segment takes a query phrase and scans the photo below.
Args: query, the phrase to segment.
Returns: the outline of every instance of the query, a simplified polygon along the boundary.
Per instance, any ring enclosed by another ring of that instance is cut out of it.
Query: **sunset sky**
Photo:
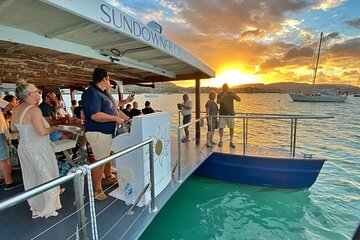
[[[337,83],[357,85],[360,74],[360,0],[179,0],[175,1],[167,0],[107,0],[117,7],[145,23],[155,21],[162,25],[164,35],[187,50],[210,67],[216,71],[216,78],[202,81],[202,86],[220,86],[225,82],[234,85],[245,83],[301,82],[311,83],[320,32],[324,32],[328,54],[327,62],[322,57],[318,74],[317,83]],[[194,81],[176,82],[183,86],[193,85]]]

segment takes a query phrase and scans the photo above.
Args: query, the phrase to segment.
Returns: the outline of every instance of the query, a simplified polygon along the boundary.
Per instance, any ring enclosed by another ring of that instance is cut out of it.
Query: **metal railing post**
[[[292,117],[291,122],[291,128],[290,143],[290,149],[289,153],[292,153],[292,149],[293,139],[293,128],[294,120]]]
[[[246,137],[245,128],[246,130],[245,123],[246,119],[244,117],[243,119],[243,153],[245,156],[246,150],[245,151],[246,145]]]
[[[180,138],[181,130],[182,129],[178,128],[178,160],[177,164],[178,170],[178,182],[181,182],[181,140]]]
[[[85,240],[87,239],[86,218],[85,220],[84,196],[84,177],[81,170],[77,170],[75,173],[75,176],[73,181],[74,185],[75,203],[76,203],[77,213],[78,226],[80,230],[80,239]]]
[[[247,117],[246,122],[246,146],[248,146],[248,124],[249,120]]]
[[[293,149],[292,156],[295,157],[296,142],[297,126],[297,119],[295,119],[294,122],[294,127],[293,142]]]
[[[155,205],[155,185],[154,168],[154,155],[153,151],[154,151],[153,145],[153,141],[152,141],[150,142],[149,143],[149,148],[150,162],[150,183],[151,199],[150,208],[150,212],[153,213],[157,212],[157,208]]]

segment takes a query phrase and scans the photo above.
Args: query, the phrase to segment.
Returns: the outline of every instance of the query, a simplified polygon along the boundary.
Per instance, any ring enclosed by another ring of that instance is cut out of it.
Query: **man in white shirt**
[[[13,181],[11,173],[12,172],[11,165],[10,156],[8,146],[6,142],[6,134],[9,134],[7,125],[3,114],[3,110],[6,111],[11,111],[14,106],[14,105],[4,100],[0,99],[0,170],[3,174],[4,175],[5,185],[6,183],[4,190],[10,190],[14,188],[23,185],[20,183],[16,183],[18,182]]]
[[[183,125],[187,124],[191,122],[192,107],[192,103],[189,99],[188,94],[184,94],[183,97],[183,102],[178,104],[178,109],[182,111],[181,112],[183,116]],[[189,132],[188,128],[190,127],[185,127],[184,129],[185,133],[185,137],[180,140],[183,142],[189,142],[190,140],[189,136]]]

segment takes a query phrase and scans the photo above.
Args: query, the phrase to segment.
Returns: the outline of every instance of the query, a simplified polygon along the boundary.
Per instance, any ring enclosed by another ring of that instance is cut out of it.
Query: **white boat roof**
[[[0,77],[1,82],[14,83],[19,77],[47,87],[53,86],[74,87],[87,85],[91,79],[91,73],[95,67],[101,67],[107,69],[112,79],[122,81],[126,84],[211,78],[215,76],[215,72],[191,54],[165,37],[165,36],[106,2],[98,0],[92,0],[90,5],[88,0],[5,0],[0,3]]]

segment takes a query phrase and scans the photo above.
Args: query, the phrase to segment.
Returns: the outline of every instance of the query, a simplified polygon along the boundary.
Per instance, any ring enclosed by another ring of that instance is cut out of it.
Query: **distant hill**
[[[242,84],[232,87],[231,89],[236,92],[255,93],[277,93],[304,92],[310,92],[312,89],[312,85],[305,83],[283,82],[277,82],[279,83],[261,84],[263,83],[246,84]],[[171,82],[160,82],[155,84],[155,88],[145,87],[140,87],[132,85],[128,86],[125,86],[126,92],[145,93],[192,93],[195,91],[195,87],[190,87],[186,88],[179,86]],[[360,92],[360,88],[351,85],[341,84],[317,84],[316,88],[320,90],[346,91],[350,93],[356,93]],[[207,93],[213,91],[219,92],[222,88],[208,87],[201,87],[201,93]]]
[[[313,88],[312,84],[302,83],[282,82],[278,82],[280,83],[273,83],[265,85],[265,88],[270,89],[279,89],[283,92],[285,93],[302,91],[303,92],[310,92]],[[316,89],[322,90],[343,91],[354,92],[358,92],[360,89],[357,87],[351,85],[341,84],[316,84]]]

